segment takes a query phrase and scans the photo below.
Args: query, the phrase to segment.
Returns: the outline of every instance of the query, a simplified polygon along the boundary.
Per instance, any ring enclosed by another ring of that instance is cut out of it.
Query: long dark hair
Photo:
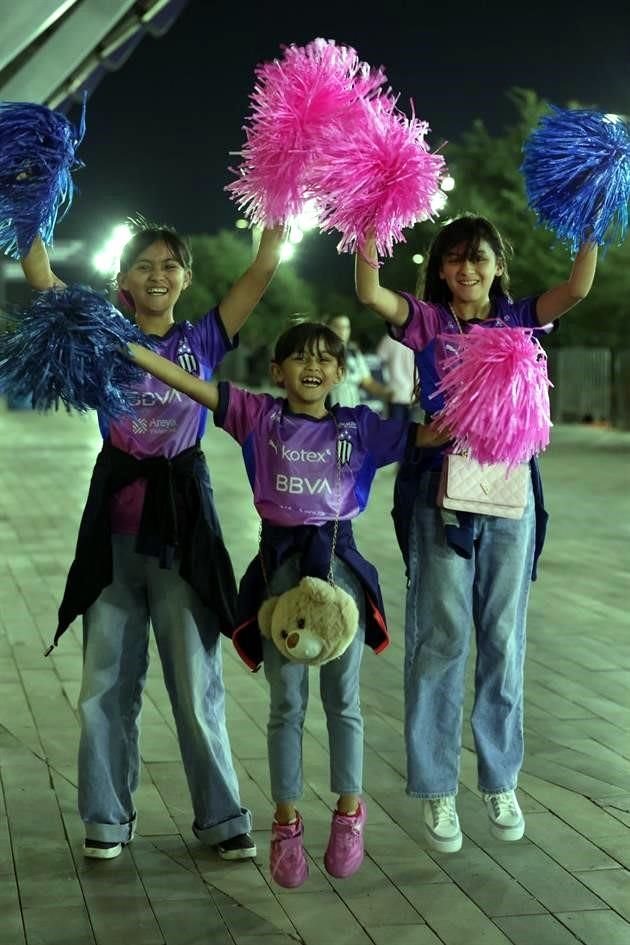
[[[340,368],[345,368],[345,347],[339,336],[325,324],[311,321],[303,321],[293,325],[279,336],[274,347],[273,362],[280,364],[295,352],[303,352],[316,353],[322,348],[335,358]]]
[[[509,277],[507,265],[511,250],[509,244],[505,243],[496,227],[485,218],[471,214],[463,214],[443,227],[433,241],[430,247],[422,284],[418,286],[417,294],[427,301],[446,304],[451,301],[451,294],[445,280],[439,276],[443,260],[455,247],[462,247],[467,259],[472,259],[478,251],[480,242],[484,240],[489,244],[503,268],[502,274],[495,276],[489,292],[490,298],[509,297]]]

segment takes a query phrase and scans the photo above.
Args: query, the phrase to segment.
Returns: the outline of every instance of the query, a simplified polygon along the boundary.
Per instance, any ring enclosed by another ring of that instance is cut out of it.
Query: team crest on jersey
[[[192,351],[186,340],[184,340],[179,345],[176,358],[177,362],[186,372],[199,377],[199,364],[198,360]]]
[[[345,465],[349,463],[352,452],[353,446],[351,441],[349,432],[343,430],[339,432],[336,445],[336,454],[337,462],[341,465]]]

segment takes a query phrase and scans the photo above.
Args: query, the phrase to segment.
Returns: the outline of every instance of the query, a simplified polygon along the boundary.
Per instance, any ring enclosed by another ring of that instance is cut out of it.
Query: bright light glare
[[[301,212],[291,222],[292,227],[297,226],[302,232],[306,232],[317,227],[318,221],[317,207],[315,201],[309,199],[305,204]]]
[[[281,261],[286,261],[292,258],[295,252],[295,247],[289,242],[285,242],[282,246],[280,252],[280,257]]]
[[[417,253],[412,256],[412,260],[415,264],[419,265],[423,263],[424,259],[423,255],[419,253]]]
[[[235,227],[238,229],[246,229],[250,226],[247,220],[243,218],[240,218],[235,221]]]
[[[447,201],[447,197],[445,193],[440,190],[433,194],[430,201],[431,207],[432,212],[438,214],[445,206]]]
[[[454,189],[455,185],[455,181],[453,177],[447,174],[442,180],[440,184],[441,190],[448,193]]]
[[[131,228],[126,224],[120,224],[115,227],[105,245],[92,257],[92,263],[95,269],[104,275],[113,275],[118,272],[120,257],[122,250],[133,234]]]
[[[304,232],[300,228],[296,226],[292,226],[290,230],[289,237],[290,243],[295,244],[299,244],[303,240],[304,236]]]

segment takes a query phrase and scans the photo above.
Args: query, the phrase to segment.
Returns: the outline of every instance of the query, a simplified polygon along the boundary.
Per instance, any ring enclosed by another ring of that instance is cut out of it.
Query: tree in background
[[[301,277],[296,271],[302,262],[299,258],[281,264],[262,300],[240,333],[242,346],[251,350],[271,346],[278,335],[286,329],[288,320],[297,317],[323,320],[334,314],[347,314],[353,321],[357,338],[363,343],[371,344],[372,340],[378,338],[381,327],[374,319],[366,317],[353,292],[350,279],[347,293],[329,284],[327,280],[318,278],[316,268],[310,267],[313,271],[313,281]],[[193,254],[193,279],[190,287],[182,296],[176,310],[177,320],[195,319],[218,302],[249,264],[252,257],[252,242],[249,232],[239,234],[224,230],[215,235],[199,235],[190,237]],[[307,240],[321,240],[319,236],[312,234]],[[352,272],[351,262],[348,258],[348,274]]]
[[[182,295],[176,311],[178,320],[194,319],[218,303],[251,262],[252,256],[252,245],[249,233],[242,235],[223,230],[214,236],[200,235],[190,237],[193,254],[193,278],[190,288]],[[251,348],[270,343],[286,328],[288,318],[299,313],[312,318],[316,310],[316,296],[312,287],[298,275],[290,263],[282,263],[263,298],[257,306],[254,314],[245,325],[240,334],[242,343]]]

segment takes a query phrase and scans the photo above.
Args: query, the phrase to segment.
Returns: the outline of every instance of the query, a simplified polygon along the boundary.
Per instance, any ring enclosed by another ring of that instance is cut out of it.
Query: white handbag
[[[489,464],[484,465],[464,454],[446,454],[444,458],[438,491],[437,504],[443,508],[487,515],[517,519],[522,518],[527,501],[530,472],[527,462],[511,468],[504,463]]]

